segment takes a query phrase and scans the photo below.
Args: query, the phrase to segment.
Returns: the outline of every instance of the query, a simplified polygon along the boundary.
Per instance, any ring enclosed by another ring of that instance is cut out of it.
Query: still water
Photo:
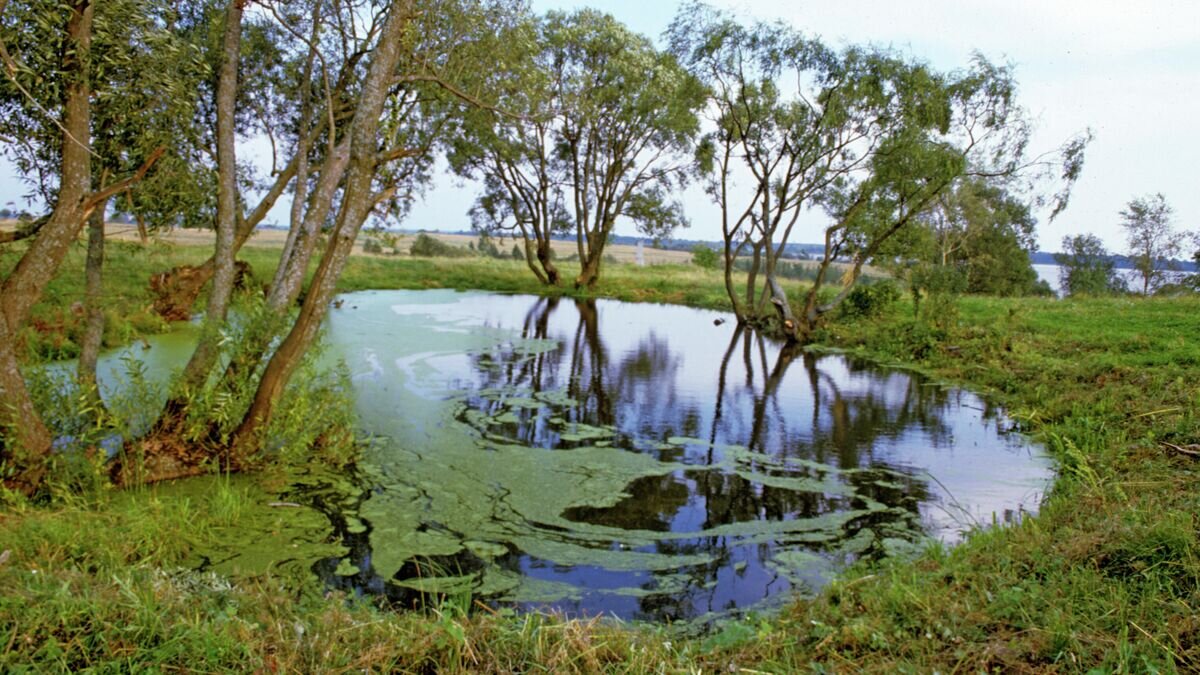
[[[355,293],[330,317],[329,341],[351,369],[361,425],[376,438],[367,456],[373,488],[346,529],[351,556],[317,566],[333,584],[405,598],[413,591],[470,592],[497,603],[652,620],[688,620],[770,605],[794,589],[813,591],[842,563],[908,549],[928,536],[952,542],[971,526],[1014,519],[1036,507],[1051,474],[1048,462],[1019,435],[1008,433],[1003,415],[970,392],[939,386],[913,375],[837,356],[817,356],[787,349],[723,322],[727,315],[681,307],[444,291]]]
[[[328,545],[302,563],[332,586],[415,605],[432,593],[471,597],[495,605],[659,621],[707,621],[732,612],[762,609],[821,586],[840,565],[862,558],[904,553],[932,538],[954,543],[970,527],[1014,520],[1035,509],[1052,475],[1049,460],[1010,427],[1003,413],[969,392],[932,383],[913,374],[835,355],[818,356],[787,348],[735,327],[726,314],[671,306],[437,290],[350,293],[327,321],[329,353],[349,366],[361,429],[372,438],[350,491],[316,481],[285,493],[284,498],[316,507],[330,519]],[[301,559],[295,550],[267,551],[253,556]]]

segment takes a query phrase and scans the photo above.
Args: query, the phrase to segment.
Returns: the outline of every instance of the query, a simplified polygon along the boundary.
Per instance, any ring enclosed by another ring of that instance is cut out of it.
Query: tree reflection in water
[[[492,572],[577,590],[539,601],[522,601],[521,591],[493,598],[578,613],[613,613],[628,618],[683,620],[759,605],[790,588],[819,586],[836,565],[863,556],[881,556],[927,535],[953,540],[961,528],[962,512],[988,514],[1013,502],[1012,490],[987,492],[978,460],[1022,462],[1015,440],[997,440],[997,412],[969,393],[932,385],[919,377],[838,356],[823,356],[780,345],[740,326],[713,327],[713,314],[678,308],[600,301],[469,295],[461,299],[462,313],[478,312],[486,327],[514,335],[489,349],[472,351],[459,365],[440,364],[456,384],[457,422],[476,431],[478,462],[489,462],[493,448],[524,448],[547,465],[562,466],[551,453],[633,453],[660,469],[633,476],[618,495],[563,500],[562,512],[537,514],[516,505],[512,490],[528,489],[479,468],[479,486],[496,494],[487,533],[464,531],[451,514],[437,512],[437,494],[421,498],[430,510],[417,527],[464,541],[482,537],[506,551],[486,561],[464,546],[456,559],[435,559],[443,569],[470,570],[481,579]],[[365,590],[384,588],[406,603],[411,594],[395,584],[408,576],[430,573],[413,561],[386,582],[371,572],[371,538],[360,532],[361,547],[351,561],[363,571],[346,583]],[[638,554],[679,561],[674,565],[638,568]],[[537,556],[526,550],[529,537],[551,544]],[[950,505],[955,498],[972,497],[985,495],[960,510]],[[537,484],[535,490],[570,490],[569,485]],[[419,461],[403,470],[421,473]],[[592,470],[582,463],[570,471]]]

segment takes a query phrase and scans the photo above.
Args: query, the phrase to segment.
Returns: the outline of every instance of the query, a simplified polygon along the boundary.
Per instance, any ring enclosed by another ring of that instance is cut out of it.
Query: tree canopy
[[[1121,224],[1127,235],[1128,254],[1142,280],[1142,294],[1148,295],[1165,281],[1166,273],[1176,267],[1175,260],[1181,253],[1187,233],[1175,230],[1172,220],[1173,210],[1161,192],[1154,195],[1132,199],[1120,214],[1122,220]]]
[[[1055,254],[1055,261],[1060,267],[1060,284],[1063,291],[1070,295],[1104,295],[1126,291],[1125,280],[1116,273],[1114,261],[1099,238],[1091,233],[1064,237],[1062,244],[1063,252]]]
[[[710,87],[710,129],[698,155],[698,167],[709,193],[721,209],[725,246],[727,291],[742,321],[756,321],[770,300],[786,333],[803,340],[821,319],[847,296],[866,264],[882,253],[885,243],[914,223],[944,193],[971,177],[984,177],[1057,213],[1065,206],[1071,184],[1078,177],[1088,136],[1075,137],[1048,155],[1031,156],[1027,150],[1032,126],[1017,101],[1013,71],[977,56],[965,70],[944,73],[885,49],[864,46],[835,50],[782,24],[744,24],[730,14],[696,3],[683,7],[669,31],[673,52]],[[800,316],[793,316],[789,299],[775,280],[775,267],[803,214],[822,211],[829,223],[823,228],[824,254]],[[832,302],[819,300],[834,261],[848,257],[852,264]],[[742,293],[737,289],[731,271],[736,258],[746,255],[753,259]],[[1053,178],[1061,188],[1049,195],[1037,190]],[[767,283],[761,293],[756,285],[759,272]]]
[[[463,176],[483,179],[484,192],[472,211],[476,227],[510,230],[524,237],[529,265],[545,283],[558,283],[558,273],[546,254],[552,234],[574,231],[582,270],[575,284],[591,286],[599,277],[604,247],[618,220],[627,217],[644,235],[659,238],[686,224],[681,207],[669,194],[686,177],[686,153],[698,128],[697,113],[705,98],[700,83],[677,64],[673,56],[659,52],[648,39],[633,32],[611,16],[591,9],[571,13],[551,12],[513,29],[508,55],[515,67],[494,110],[476,110],[450,154],[452,166]]]

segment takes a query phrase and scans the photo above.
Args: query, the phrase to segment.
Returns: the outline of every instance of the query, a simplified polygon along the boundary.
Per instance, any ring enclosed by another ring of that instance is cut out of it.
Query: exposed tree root
[[[201,292],[214,273],[214,267],[210,261],[199,266],[184,265],[153,275],[150,279],[150,288],[155,297],[152,308],[164,319],[170,321],[179,321],[191,319],[192,311]],[[249,263],[238,260],[235,264],[235,287],[244,288],[254,276]]]

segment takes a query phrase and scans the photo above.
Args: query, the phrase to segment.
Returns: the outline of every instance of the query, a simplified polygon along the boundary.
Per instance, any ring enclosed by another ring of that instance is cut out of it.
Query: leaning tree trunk
[[[413,0],[393,3],[373,54],[350,128],[350,157],[339,214],[333,235],[323,256],[297,320],[268,363],[250,407],[232,439],[231,463],[237,465],[257,449],[260,433],[269,423],[275,406],[306,351],[314,341],[361,226],[369,214],[373,201],[371,191],[376,168],[377,136],[380,118],[391,81],[401,56],[401,38],[414,11]]]
[[[86,279],[84,309],[86,323],[79,359],[77,377],[82,392],[97,417],[102,410],[103,404],[99,392],[96,370],[99,352],[102,345],[105,322],[102,293],[103,289],[102,275],[105,256],[105,219],[107,199],[99,203],[89,218],[88,231],[88,245],[85,270]]]
[[[34,492],[42,482],[51,450],[52,434],[36,411],[20,372],[14,341],[29,312],[59,268],[86,217],[86,202],[91,180],[90,151],[90,87],[86,72],[87,55],[90,50],[93,10],[90,0],[76,0],[71,7],[71,15],[66,26],[68,46],[63,55],[63,68],[67,82],[63,105],[60,185],[56,203],[51,215],[17,265],[0,286],[0,321],[4,324],[0,329],[0,424],[7,429],[6,446],[0,459],[7,467],[6,485],[27,494]]]
[[[553,251],[550,242],[539,242],[537,249],[537,259],[540,266],[544,270],[547,284],[553,286],[559,286],[561,279],[559,271],[553,261]]]
[[[316,56],[316,46],[319,36],[321,3],[314,3],[312,18],[311,44],[301,77],[301,89],[299,94],[301,106],[301,112],[298,130],[295,157],[297,168],[290,213],[289,230],[271,286],[272,294],[281,285],[301,231],[307,197],[309,166],[309,156],[312,143],[305,135],[311,124],[313,114],[313,104],[311,86],[311,78]]]
[[[294,218],[289,238],[293,238],[292,249],[283,251],[266,303],[267,313],[264,319],[269,323],[252,332],[252,336],[230,362],[223,377],[222,387],[229,391],[234,390],[238,380],[245,372],[252,372],[258,367],[271,344],[282,329],[280,325],[302,290],[304,277],[317,244],[320,225],[325,222],[332,207],[332,202],[349,162],[349,144],[343,140],[327,158],[302,220],[297,222]]]
[[[216,96],[217,132],[218,195],[216,221],[216,240],[212,284],[207,305],[203,331],[197,346],[184,370],[182,380],[185,387],[194,388],[204,384],[219,355],[220,330],[224,325],[235,279],[234,243],[238,220],[235,131],[235,117],[240,51],[241,28],[244,0],[232,0],[229,4],[225,21],[222,63]],[[177,413],[178,401],[172,401],[165,414]]]

